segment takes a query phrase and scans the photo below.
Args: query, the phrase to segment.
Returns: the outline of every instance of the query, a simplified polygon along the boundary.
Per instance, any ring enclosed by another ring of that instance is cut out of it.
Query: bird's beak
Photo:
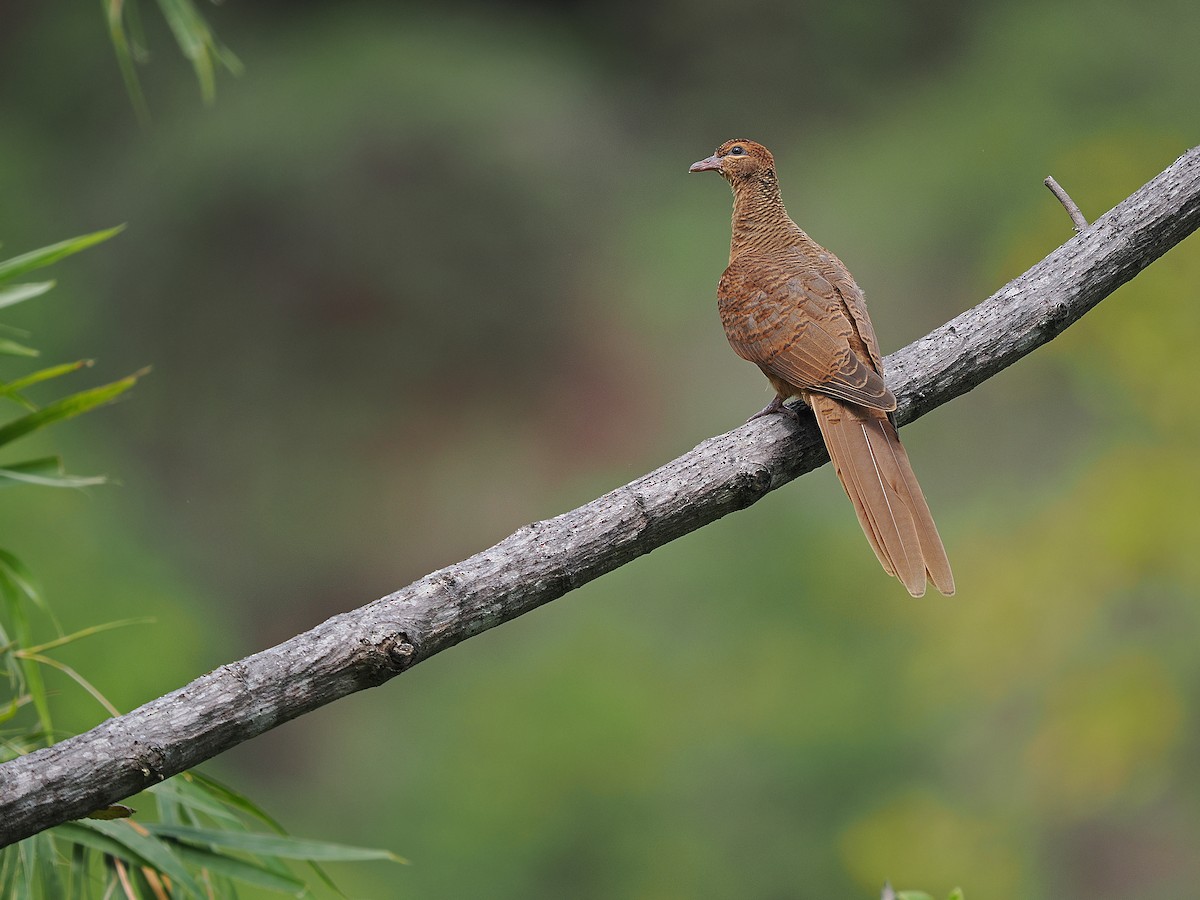
[[[694,163],[689,168],[689,173],[698,173],[708,171],[721,171],[722,167],[722,159],[716,155],[714,155]]]

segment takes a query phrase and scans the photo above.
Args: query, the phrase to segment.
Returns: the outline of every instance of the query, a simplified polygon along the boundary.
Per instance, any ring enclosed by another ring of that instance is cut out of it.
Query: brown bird
[[[854,506],[862,528],[886,573],[898,577],[913,596],[924,595],[927,577],[943,595],[955,592],[952,572],[931,514],[889,414],[897,408],[896,398],[885,384],[881,356],[862,292],[840,259],[810,238],[788,215],[781,197],[772,153],[750,140],[730,140],[721,145],[712,156],[692,164],[690,172],[718,171],[731,185],[734,196],[730,261],[718,284],[718,306],[728,339],[737,355],[759,366],[777,393],[774,401],[752,418],[773,413],[797,415],[784,401],[797,396],[812,408],[836,471]]]

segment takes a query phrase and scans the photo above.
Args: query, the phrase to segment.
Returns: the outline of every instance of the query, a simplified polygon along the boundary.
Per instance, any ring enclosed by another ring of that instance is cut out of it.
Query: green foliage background
[[[95,356],[100,379],[154,365],[132,400],[87,418],[42,444],[124,483],[82,493],[9,490],[0,509],[0,542],[36,571],[65,628],[153,614],[158,624],[81,643],[61,655],[124,709],[484,547],[520,525],[586,501],[739,422],[769,398],[760,375],[728,351],[714,311],[714,287],[726,251],[729,192],[716,178],[686,178],[686,166],[729,136],[755,137],[775,149],[792,216],[847,261],[866,291],[883,345],[891,351],[976,302],[1071,235],[1067,217],[1040,184],[1052,172],[1094,218],[1198,142],[1196,4],[1052,2],[785,4],[748,0],[739,4],[254,5],[206,11],[246,67],[207,109],[162,24],[145,17],[153,63],[141,73],[152,126],[137,126],[97,8],[59,14],[34,4],[0,9],[0,229],[11,254],[123,220],[129,229],[105,248],[57,267],[58,290],[8,317],[35,332],[47,359]],[[333,870],[355,896],[514,897],[874,896],[884,881],[972,898],[1178,898],[1200,879],[1200,656],[1200,478],[1196,469],[1200,246],[1191,238],[1046,349],[904,432],[957,571],[959,596],[912,601],[878,570],[831,472],[821,471],[528,617],[225,755],[208,769],[270,809],[293,833],[395,850],[414,864]],[[64,682],[58,726],[83,730],[104,714]]]

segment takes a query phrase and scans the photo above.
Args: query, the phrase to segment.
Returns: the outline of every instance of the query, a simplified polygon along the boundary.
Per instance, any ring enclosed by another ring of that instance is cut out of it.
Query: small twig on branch
[[[383,683],[444,649],[532,610],[683,535],[756,502],[768,493],[829,460],[814,421],[807,411],[795,422],[780,416],[760,418],[708,440],[672,462],[568,513],[523,527],[493,547],[353,611],[342,613],[287,641],[199,677],[186,686],[76,736],[0,765],[0,847],[106,806],[205,761],[246,740],[351,693]],[[1200,150],[1198,146],[1068,242],[984,301],[885,360],[888,384],[899,400],[895,421],[905,424],[968,391],[1047,342],[1200,226]]]
[[[1069,195],[1057,182],[1052,176],[1047,176],[1044,180],[1044,184],[1055,196],[1060,202],[1072,220],[1076,234],[1080,234],[1088,227],[1088,223],[1078,206]]]

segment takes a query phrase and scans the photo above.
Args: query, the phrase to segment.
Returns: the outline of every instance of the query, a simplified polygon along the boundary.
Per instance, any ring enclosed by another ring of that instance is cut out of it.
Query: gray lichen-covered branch
[[[215,756],[241,742],[353,692],[384,683],[419,662],[478,633],[520,616],[674,539],[741,508],[828,460],[810,415],[795,424],[779,416],[759,419],[706,441],[674,461],[575,510],[521,528],[495,546],[351,612],[340,614],[281,644],[220,668],[127,714],[107,720],[90,731],[0,765],[0,846],[99,809]],[[1051,339],[1200,226],[1200,146],[992,296],[886,360],[889,385],[899,398],[897,423],[904,424],[966,392]]]

